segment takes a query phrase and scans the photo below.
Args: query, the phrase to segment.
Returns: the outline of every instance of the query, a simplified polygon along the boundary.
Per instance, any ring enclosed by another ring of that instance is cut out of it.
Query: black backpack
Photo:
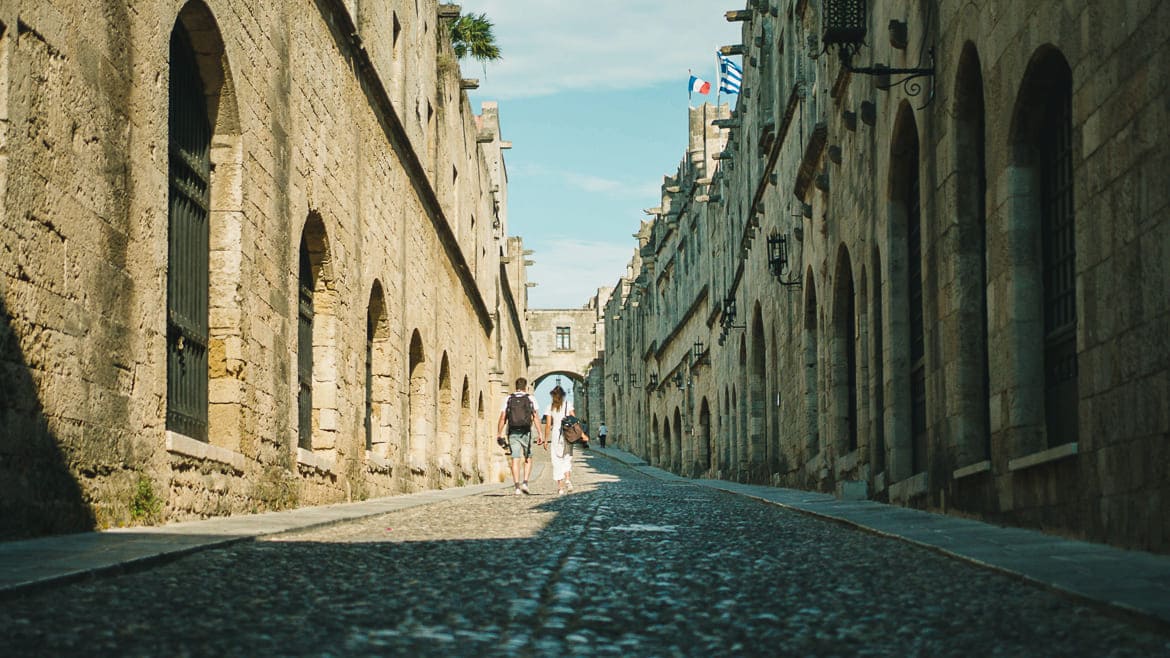
[[[530,430],[533,416],[535,412],[531,399],[527,393],[512,393],[507,400],[505,415],[510,432],[524,432]]]

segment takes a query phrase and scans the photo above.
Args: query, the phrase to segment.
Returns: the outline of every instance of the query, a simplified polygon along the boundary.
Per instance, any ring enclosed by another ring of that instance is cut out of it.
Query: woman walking
[[[551,403],[549,412],[545,417],[544,436],[548,438],[547,446],[551,451],[552,473],[558,488],[558,496],[566,494],[566,490],[572,491],[571,475],[573,447],[562,435],[561,423],[565,416],[573,414],[573,410],[566,403],[564,389],[558,385],[551,390]]]

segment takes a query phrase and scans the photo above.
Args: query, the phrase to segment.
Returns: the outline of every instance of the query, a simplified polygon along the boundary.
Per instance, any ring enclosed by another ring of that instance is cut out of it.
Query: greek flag
[[[720,54],[719,57],[719,68],[720,74],[719,93],[739,93],[742,81],[742,69],[729,58]]]

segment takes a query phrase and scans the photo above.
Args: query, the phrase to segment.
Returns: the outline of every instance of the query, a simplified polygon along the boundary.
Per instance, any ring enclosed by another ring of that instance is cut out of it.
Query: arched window
[[[442,475],[448,478],[452,477],[454,472],[454,446],[452,426],[457,420],[454,404],[448,353],[443,352],[440,359],[440,365],[438,381],[438,400],[436,438],[436,447],[433,457]]]
[[[882,263],[880,251],[875,248],[873,252],[872,278],[873,282],[873,291],[871,319],[872,327],[872,342],[871,409],[873,441],[873,468],[875,473],[883,473],[886,467],[885,390],[884,361],[885,355],[883,313],[883,286]]]
[[[337,401],[337,391],[339,376],[333,355],[336,325],[337,297],[333,284],[329,242],[323,219],[315,212],[310,214],[305,223],[298,253],[298,446],[307,450],[318,449],[335,450],[339,424]]]
[[[900,413],[908,413],[905,439],[895,444],[901,467],[892,479],[896,481],[926,470],[928,455],[926,367],[920,178],[920,159],[918,132],[913,110],[904,102],[899,111],[891,146],[890,192],[891,210],[890,227],[891,241],[905,259],[904,278],[894,280],[892,303],[903,309],[894,343],[898,350],[893,362],[900,366],[896,373],[896,401],[901,400],[897,407]]]
[[[315,285],[313,270],[304,236],[299,247],[298,289],[298,447],[308,450],[312,450],[312,395],[313,373],[313,335],[314,313],[313,301]]]
[[[208,354],[209,332],[208,305],[209,261],[210,167],[211,128],[204,88],[187,28],[177,21],[170,38],[169,127],[170,154],[168,160],[169,193],[167,295],[167,409],[166,426],[168,430],[202,441],[208,439]]]
[[[1062,58],[1046,66],[1052,71],[1043,77],[1052,87],[1045,95],[1044,116],[1037,139],[1039,150],[1038,164],[1040,168],[1044,299],[1044,344],[1046,431],[1049,447],[1078,440],[1078,403],[1076,325],[1076,254],[1073,177],[1071,99],[1071,76]]]
[[[1039,50],[1029,65],[1017,100],[1012,132],[1013,176],[1031,181],[1027,194],[1013,204],[1010,220],[1019,243],[1013,246],[1013,253],[1030,254],[1039,250],[1040,262],[1020,257],[1010,264],[1016,288],[1011,298],[1017,301],[1014,317],[1036,319],[1030,323],[1019,322],[1012,328],[1016,362],[1023,366],[1014,396],[1031,403],[1030,408],[1043,409],[1043,415],[1017,419],[1017,424],[1028,429],[1015,439],[1014,453],[1018,456],[1078,440],[1079,395],[1077,378],[1076,245],[1073,188],[1072,81],[1069,65],[1059,51],[1047,45]],[[1030,359],[1029,354],[1043,354],[1043,359]]]
[[[408,374],[409,378],[408,398],[407,402],[409,427],[406,447],[404,451],[409,467],[416,472],[421,472],[425,469],[426,447],[431,428],[429,411],[432,400],[428,394],[425,352],[420,334],[416,329],[412,334],[409,350]]]
[[[203,1],[191,0],[180,11],[171,32],[169,88],[167,327],[167,430],[237,452],[243,431],[246,367],[241,310],[246,302],[239,293],[240,283],[242,202],[237,192],[242,186],[242,146],[232,76],[215,18]]]
[[[389,351],[389,329],[383,288],[380,282],[375,281],[371,290],[367,311],[366,354],[365,365],[365,412],[364,417],[366,448],[381,457],[389,457],[389,421],[391,401],[391,392],[393,385]]]
[[[967,43],[960,59],[956,85],[954,120],[956,176],[957,254],[959,350],[958,384],[963,423],[956,441],[958,466],[966,466],[990,457],[990,384],[988,360],[987,265],[986,205],[987,184],[985,169],[985,123],[983,81],[979,56],[974,44]]]
[[[697,457],[698,466],[696,475],[702,475],[708,473],[712,467],[711,420],[709,403],[706,397],[701,399],[699,424],[700,434],[698,444],[699,453]]]
[[[749,363],[750,426],[749,431],[750,451],[753,475],[761,478],[769,465],[767,434],[767,349],[761,308],[758,303],[754,307],[751,328],[751,356]]]
[[[858,403],[855,301],[851,261],[847,249],[843,243],[838,250],[836,274],[835,278],[836,290],[833,312],[834,345],[832,362],[834,370],[835,410],[844,444],[840,447],[846,452],[852,452],[858,448]]]
[[[818,316],[816,286],[811,267],[806,273],[804,320],[805,412],[806,435],[804,460],[809,460],[818,454],[820,450],[818,396],[819,374],[818,339]]]

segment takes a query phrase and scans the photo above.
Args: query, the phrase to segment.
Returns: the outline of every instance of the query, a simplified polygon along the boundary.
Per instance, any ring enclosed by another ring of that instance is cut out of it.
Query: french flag
[[[711,87],[710,83],[698,77],[691,75],[689,83],[689,92],[691,93],[708,94]]]

